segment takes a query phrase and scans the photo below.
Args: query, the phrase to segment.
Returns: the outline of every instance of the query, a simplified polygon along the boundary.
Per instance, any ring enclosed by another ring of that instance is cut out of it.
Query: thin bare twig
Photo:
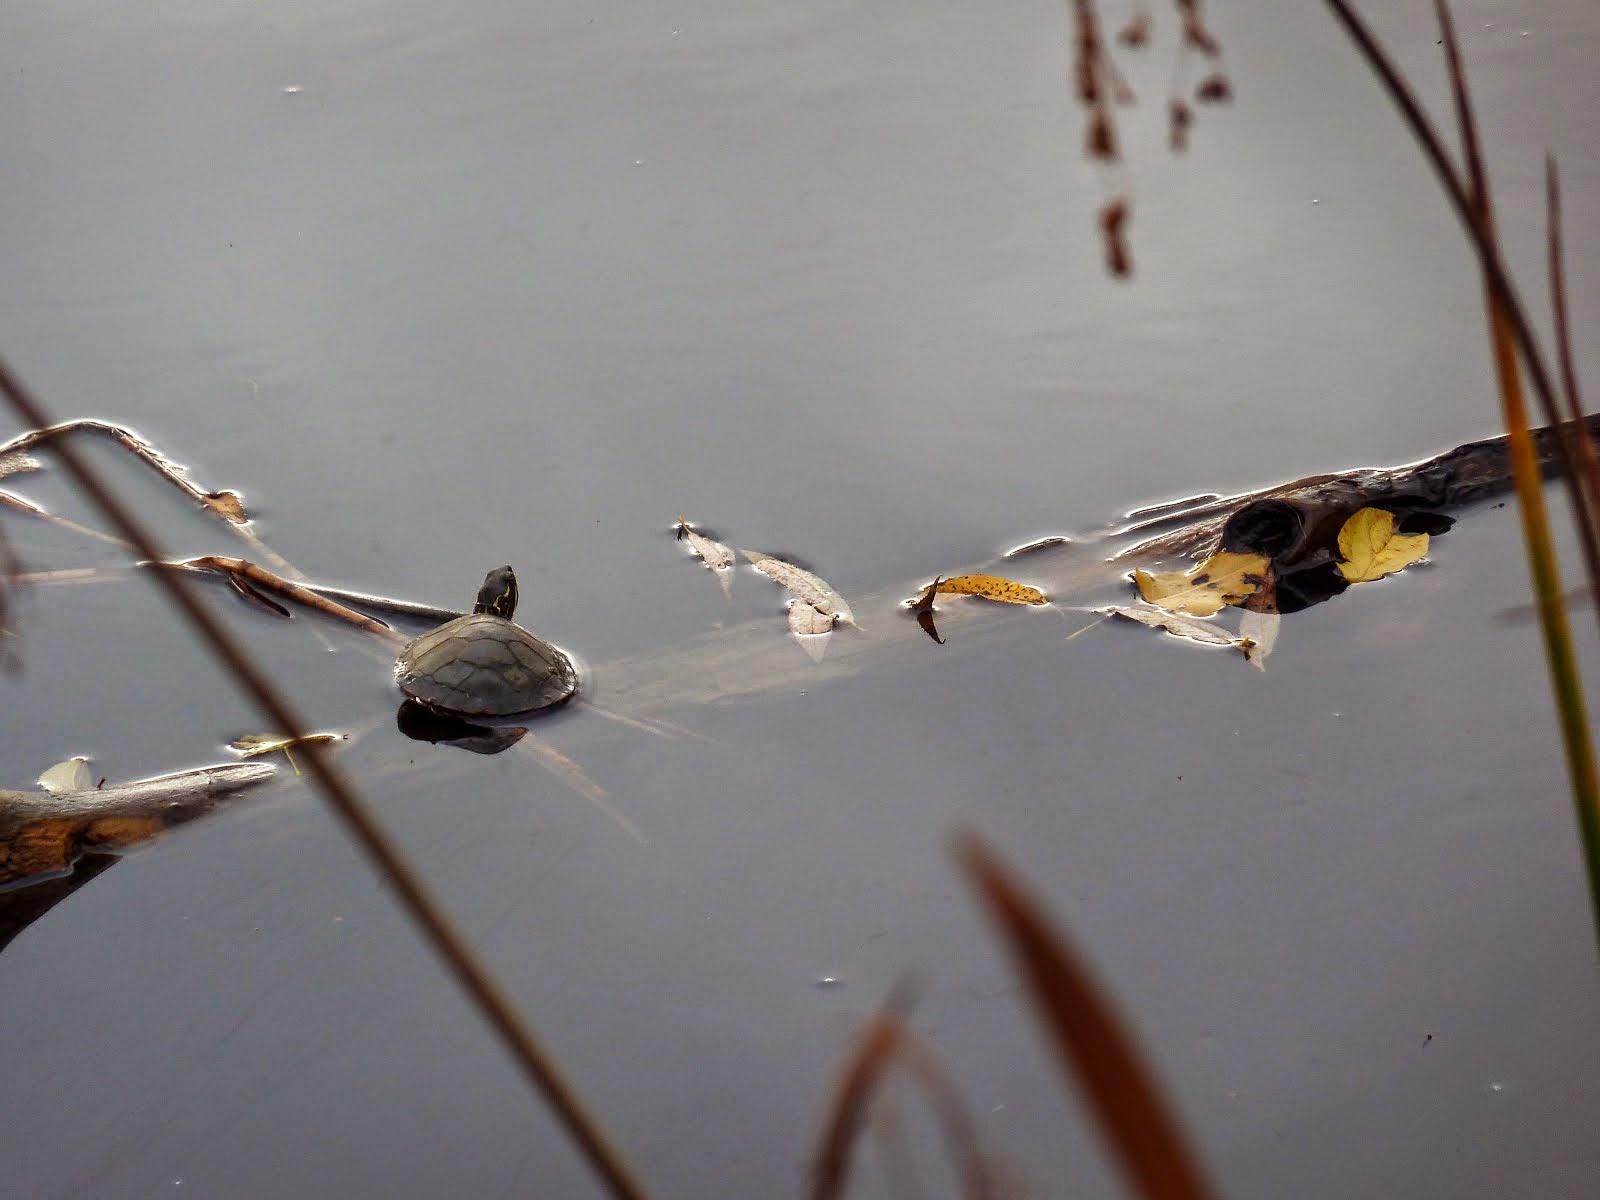
[[[545,1099],[611,1195],[619,1200],[643,1200],[644,1190],[541,1043],[522,1020],[509,999],[429,893],[420,878],[329,755],[313,745],[304,752],[307,768],[321,793],[440,958],[526,1076],[529,1082]],[[291,737],[304,737],[309,728],[289,702],[203,604],[180,572],[160,571],[154,576],[243,692],[253,700],[269,727]],[[146,560],[163,561],[169,557],[137,518],[110,491],[66,440],[54,439],[48,445],[86,497]],[[0,391],[23,420],[36,430],[52,427],[50,419],[6,363],[0,360]]]

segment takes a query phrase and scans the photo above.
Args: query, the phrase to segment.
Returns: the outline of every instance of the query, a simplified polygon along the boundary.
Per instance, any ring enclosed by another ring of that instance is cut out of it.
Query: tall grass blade
[[[915,1001],[916,986],[904,977],[893,986],[877,1012],[862,1031],[840,1075],[813,1161],[811,1200],[838,1200],[847,1185],[854,1148],[872,1098],[896,1056],[903,1018]]]
[[[1597,937],[1600,933],[1600,789],[1585,702],[1562,594],[1563,590],[1543,497],[1543,488],[1518,371],[1515,339],[1507,306],[1486,277],[1484,290],[1491,348],[1509,443],[1509,455],[1529,566],[1585,856]],[[1468,173],[1469,194],[1478,231],[1500,257],[1489,184],[1453,22],[1445,0],[1435,2]],[[1571,452],[1575,439],[1564,436],[1557,442],[1563,449],[1563,470],[1573,491],[1573,508],[1591,561],[1595,560],[1594,529],[1589,519],[1590,502],[1580,488],[1581,473]]]
[[[956,837],[953,853],[997,925],[1028,983],[1038,1014],[1066,1076],[1075,1079],[1123,1173],[1136,1193],[1147,1200],[1202,1200],[1212,1194],[1153,1075],[1126,1029],[1064,933],[1049,920],[1040,904],[1027,893],[1017,877],[975,833],[967,832]]]
[[[1591,595],[1600,596],[1600,539],[1595,534],[1600,522],[1600,460],[1592,439],[1585,433],[1584,410],[1575,367],[1566,294],[1559,177],[1554,156],[1546,155],[1546,170],[1548,270],[1558,363],[1566,414],[1572,423],[1565,430],[1582,470],[1581,482],[1588,522],[1583,547]]]

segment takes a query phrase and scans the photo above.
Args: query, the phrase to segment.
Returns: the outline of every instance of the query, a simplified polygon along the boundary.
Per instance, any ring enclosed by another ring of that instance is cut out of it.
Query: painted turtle
[[[464,716],[509,716],[558,705],[577,691],[577,672],[565,653],[511,621],[519,596],[515,575],[509,565],[488,572],[472,613],[458,618],[412,640],[400,654],[394,671],[401,690],[433,710]]]

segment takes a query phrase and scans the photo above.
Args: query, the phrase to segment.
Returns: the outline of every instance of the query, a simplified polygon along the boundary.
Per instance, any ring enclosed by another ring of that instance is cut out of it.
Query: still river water
[[[245,490],[269,542],[315,579],[462,607],[489,566],[519,568],[527,623],[582,655],[599,702],[628,707],[606,664],[645,662],[724,623],[782,622],[779,591],[746,570],[728,602],[665,532],[680,511],[740,544],[801,555],[847,595],[895,595],[1041,534],[1091,528],[1144,503],[1429,454],[1494,429],[1476,288],[1464,247],[1410,143],[1320,6],[1256,0],[1213,6],[1238,102],[1203,113],[1188,157],[1167,156],[1161,123],[1173,28],[1163,7],[1154,52],[1125,62],[1143,101],[1127,118],[1138,279],[1111,284],[1091,229],[1103,182],[1079,158],[1065,4],[755,2],[122,4],[10,4],[0,16],[0,349],[58,412],[129,423],[216,485]],[[575,710],[540,727],[643,833],[642,843],[519,753],[486,759],[400,739],[386,667],[346,632],[224,609],[319,726],[359,733],[342,757],[660,1196],[797,1196],[827,1089],[857,1021],[907,966],[925,980],[914,1022],[956,1078],[993,1152],[1034,1196],[1120,1195],[944,847],[959,823],[987,833],[1069,922],[1134,1020],[1226,1196],[1588,1196],[1600,1188],[1600,980],[1534,630],[1495,619],[1526,596],[1510,510],[1483,508],[1437,545],[1434,564],[1289,619],[1266,673],[1138,631],[1025,611],[944,647],[909,641],[849,677],[806,679],[806,663],[731,702],[678,658],[696,700],[658,711],[690,732],[667,740]],[[311,795],[294,781],[130,857],[28,928],[0,957],[0,1157],[9,1196],[591,1196],[592,1181]],[[0,678],[0,785],[18,786],[75,752],[116,780],[209,761],[256,720],[141,582],[33,592],[20,605],[22,676]],[[1575,327],[1591,365],[1600,305],[1600,16],[1582,0],[1470,1],[1458,11],[1514,258],[1537,294],[1542,149],[1565,164]],[[180,552],[238,551],[159,485],[96,453]],[[1422,2],[1377,6],[1378,28],[1442,112],[1435,34]],[[116,552],[6,519],[33,567],[114,563]],[[938,1139],[907,1092],[893,1092],[929,1195],[949,1194]],[[59,483],[18,488],[74,513]],[[885,1194],[869,1153],[855,1194]]]

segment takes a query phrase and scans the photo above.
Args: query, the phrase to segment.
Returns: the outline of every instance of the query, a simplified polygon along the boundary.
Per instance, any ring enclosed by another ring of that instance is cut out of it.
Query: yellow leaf
[[[1041,605],[1047,603],[1047,597],[1038,589],[996,576],[980,574],[974,574],[945,579],[937,583],[934,590],[941,594],[971,595],[998,602],[1014,604]]]
[[[1351,583],[1374,581],[1414,563],[1428,552],[1429,540],[1428,534],[1397,534],[1394,515],[1382,509],[1364,508],[1352,515],[1343,526],[1338,537],[1339,553],[1345,561],[1337,564],[1341,575]]]
[[[1190,573],[1174,572],[1157,575],[1139,569],[1133,573],[1141,599],[1167,610],[1195,616],[1212,616],[1226,605],[1237,604],[1260,588],[1269,568],[1269,560],[1263,555],[1220,551]]]

